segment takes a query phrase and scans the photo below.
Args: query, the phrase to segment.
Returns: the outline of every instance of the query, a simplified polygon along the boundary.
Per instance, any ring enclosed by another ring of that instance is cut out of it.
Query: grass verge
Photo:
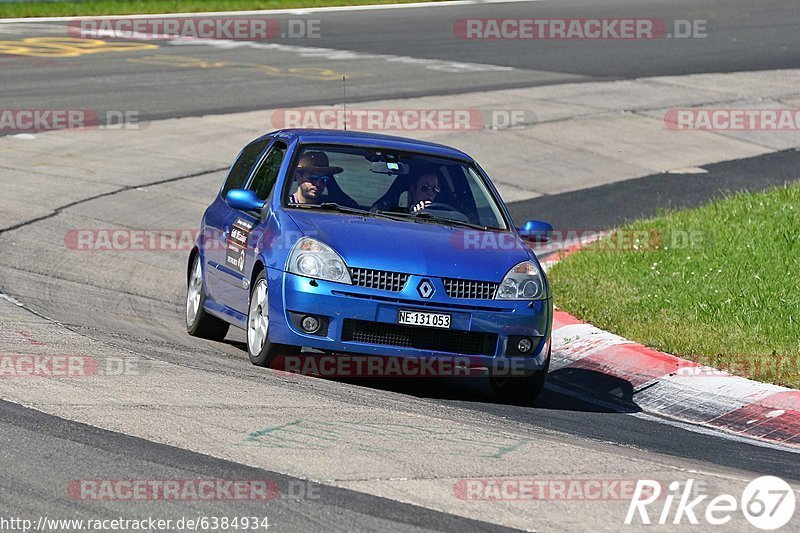
[[[755,380],[800,388],[800,184],[793,184],[759,193],[741,193],[717,200],[700,208],[664,213],[656,218],[627,225],[608,238],[569,256],[554,267],[550,275],[558,307],[601,328],[656,349]],[[640,242],[634,246],[618,246],[630,242],[633,236],[640,236]]]
[[[212,0],[98,0],[68,1],[46,1],[38,2],[0,3],[0,18],[67,16],[139,14],[156,13],[178,13],[250,10],[301,8],[396,3],[410,3],[422,0]]]

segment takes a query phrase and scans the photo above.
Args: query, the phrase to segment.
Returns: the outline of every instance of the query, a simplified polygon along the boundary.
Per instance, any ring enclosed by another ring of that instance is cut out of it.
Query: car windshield
[[[290,208],[304,208],[317,206],[350,208],[346,212],[357,210],[372,212],[377,215],[389,214],[398,219],[471,225],[504,230],[508,228],[499,206],[476,168],[462,161],[416,153],[356,147],[306,145],[301,148],[284,190],[283,205]]]

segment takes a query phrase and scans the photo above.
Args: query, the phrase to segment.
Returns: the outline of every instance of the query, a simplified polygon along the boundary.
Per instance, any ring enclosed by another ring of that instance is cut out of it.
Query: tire
[[[274,343],[269,340],[268,290],[265,272],[261,271],[253,284],[248,305],[247,336],[247,344],[249,359],[254,366],[269,367],[277,356],[287,354],[296,354],[300,353],[300,348],[291,346]]]
[[[187,283],[187,291],[185,321],[187,331],[191,336],[219,341],[224,339],[229,329],[228,323],[207,313],[204,309],[204,303],[206,299],[200,255],[196,254],[193,260]]]
[[[551,351],[549,350],[544,368],[528,376],[522,377],[512,377],[504,376],[500,377],[490,376],[490,384],[497,399],[506,403],[527,403],[535,400],[541,392],[544,386],[549,368]]]

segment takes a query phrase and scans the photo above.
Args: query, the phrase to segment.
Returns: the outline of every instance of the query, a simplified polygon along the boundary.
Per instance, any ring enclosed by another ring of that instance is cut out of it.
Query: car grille
[[[496,350],[498,334],[427,328],[349,319],[343,321],[342,341],[353,341],[381,345],[403,347],[468,355],[494,355]]]
[[[493,299],[499,284],[494,282],[464,280],[444,278],[443,281],[448,296],[452,298],[467,299]]]
[[[425,301],[400,298],[388,296],[369,294],[362,294],[353,292],[333,290],[331,293],[338,296],[343,296],[368,300],[415,306],[423,306],[431,308],[434,311],[448,312],[454,310],[479,311],[484,311],[496,313],[514,313],[512,309],[501,307],[496,307],[489,305],[459,304],[461,303],[448,302],[445,304],[433,301]]]
[[[395,292],[399,292],[403,290],[409,277],[409,274],[360,268],[351,268],[350,273],[353,284],[358,286],[375,289]]]

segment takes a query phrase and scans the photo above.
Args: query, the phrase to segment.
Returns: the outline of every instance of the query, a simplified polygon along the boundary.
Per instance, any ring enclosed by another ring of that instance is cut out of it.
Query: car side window
[[[489,191],[478,174],[473,169],[469,169],[469,173],[466,180],[472,197],[470,200],[476,211],[478,220],[472,220],[482,225],[486,225],[505,229],[502,215],[495,204],[490,201],[491,196]]]
[[[276,143],[270,150],[255,173],[249,189],[255,191],[257,196],[261,200],[266,200],[269,196],[276,182],[282,162],[288,148],[281,143]]]
[[[258,158],[271,139],[267,138],[262,140],[255,141],[244,148],[239,157],[233,165],[223,188],[222,191],[223,198],[230,190],[243,187]]]

